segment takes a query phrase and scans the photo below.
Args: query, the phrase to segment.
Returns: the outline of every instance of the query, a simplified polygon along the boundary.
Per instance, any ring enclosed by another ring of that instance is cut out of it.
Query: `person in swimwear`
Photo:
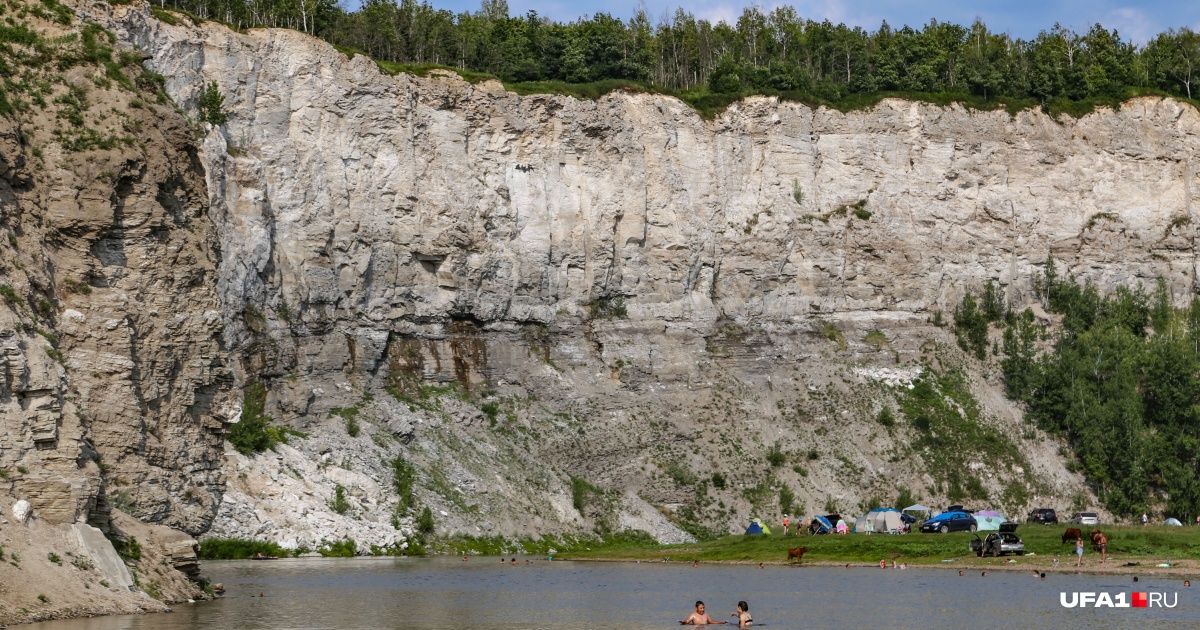
[[[748,605],[744,600],[737,602],[737,611],[730,616],[738,618],[738,628],[747,628],[752,626],[753,620],[748,610]]]
[[[705,604],[701,601],[697,601],[695,605],[695,612],[686,619],[678,621],[682,625],[697,625],[720,624],[725,624],[729,622],[725,621],[717,621],[712,619],[705,611]]]

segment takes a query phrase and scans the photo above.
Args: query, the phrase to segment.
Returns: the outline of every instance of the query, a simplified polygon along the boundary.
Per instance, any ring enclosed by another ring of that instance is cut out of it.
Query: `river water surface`
[[[218,601],[178,605],[174,614],[125,616],[35,624],[30,630],[324,629],[393,628],[578,629],[604,627],[669,628],[690,613],[695,599],[704,600],[713,619],[728,619],[738,600],[748,601],[756,627],[822,629],[841,627],[902,629],[923,627],[1090,628],[1200,627],[1200,585],[1184,589],[1181,579],[1143,576],[1136,585],[1129,576],[1049,574],[1044,582],[1023,571],[969,572],[963,578],[950,569],[883,570],[816,567],[797,568],[707,564],[693,570],[690,563],[603,563],[535,560],[529,565],[510,566],[496,558],[448,559],[311,559],[205,562],[205,573],[227,588],[226,596]],[[1134,591],[1165,592],[1168,604],[1177,596],[1175,608],[1067,609],[1060,604],[1060,592],[1104,592],[1131,596]]]

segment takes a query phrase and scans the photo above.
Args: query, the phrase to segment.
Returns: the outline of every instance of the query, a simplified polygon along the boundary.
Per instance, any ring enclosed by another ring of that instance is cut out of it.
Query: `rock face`
[[[29,498],[38,516],[59,524],[89,518],[103,522],[107,496],[136,507],[138,517],[197,533],[206,530],[220,503],[223,415],[232,379],[220,338],[222,322],[215,284],[217,244],[208,221],[204,176],[188,122],[166,105],[144,104],[120,85],[92,85],[85,66],[51,77],[60,93],[70,88],[85,95],[79,125],[97,134],[137,134],[138,140],[70,150],[58,141],[69,105],[61,101],[21,115],[0,118],[0,137],[11,141],[0,150],[6,166],[0,174],[0,219],[4,229],[2,283],[10,292],[0,307],[0,411],[6,421],[0,435],[0,469],[7,470],[18,493]],[[76,29],[46,25],[47,34]]]
[[[0,54],[0,64],[24,77],[24,88],[8,84],[0,126],[0,500],[22,525],[4,533],[0,546],[27,556],[27,567],[4,566],[0,581],[10,585],[0,607],[0,623],[111,611],[164,610],[144,592],[85,591],[85,585],[125,569],[100,531],[119,541],[126,535],[110,519],[114,505],[131,507],[141,519],[197,533],[207,530],[216,513],[224,487],[221,410],[234,383],[220,339],[222,322],[215,282],[217,245],[207,218],[207,192],[190,123],[163,97],[155,102],[153,80],[138,66],[136,52],[108,49],[117,42],[102,31],[81,36],[82,23],[13,5],[8,21],[41,40],[36,46],[24,40],[8,43]],[[204,595],[180,573],[161,567],[159,550],[144,539],[148,567],[128,559],[154,585],[157,600],[173,601]],[[48,554],[77,550],[83,553],[75,564],[44,561]],[[97,572],[96,540],[108,547],[106,572]],[[85,57],[77,49],[86,38],[92,47]],[[51,601],[34,599],[42,588]],[[83,535],[66,536],[72,526]]]
[[[463,533],[532,533],[650,522],[643,507],[620,499],[626,491],[676,519],[734,531],[748,514],[787,511],[763,498],[780,486],[795,487],[799,511],[840,504],[844,510],[907,486],[928,502],[945,500],[948,490],[924,470],[923,454],[906,451],[906,430],[882,430],[872,421],[925,366],[964,365],[989,424],[1018,444],[1025,463],[1009,470],[1030,484],[1029,494],[1005,494],[1005,508],[1020,511],[1035,502],[1091,501],[1079,478],[1064,469],[1052,442],[1022,424],[1020,411],[1003,399],[991,368],[956,355],[949,336],[926,321],[987,281],[999,281],[1011,305],[1033,304],[1032,281],[1047,257],[1106,290],[1164,278],[1177,300],[1187,300],[1198,287],[1193,206],[1200,113],[1176,101],[1145,97],[1074,120],[1028,111],[1015,115],[889,100],[870,110],[846,113],[763,97],[744,100],[709,122],[672,97],[617,92],[595,101],[511,94],[492,81],[472,85],[448,74],[386,76],[365,57],[348,58],[320,41],[292,31],[259,29],[238,34],[214,23],[168,25],[152,18],[146,6],[80,8],[150,55],[147,65],[167,77],[166,91],[189,112],[206,82],[215,81],[225,95],[230,123],[206,136],[201,154],[220,254],[214,277],[224,332],[239,383],[260,379],[269,385],[272,416],[305,431],[343,426],[330,410],[362,406],[381,459],[401,452],[419,465],[421,501],[445,514],[439,527]],[[219,531],[285,534],[298,512],[249,515],[268,490],[247,483],[216,523]],[[580,502],[576,478],[600,485],[613,512]],[[1008,481],[987,473],[982,480],[997,502]],[[769,445],[783,447],[787,466],[762,463]],[[314,496],[328,496],[332,479],[307,487]],[[401,404],[384,409],[362,401],[390,397]],[[764,467],[777,485],[761,490]],[[354,490],[372,496],[364,479]]]

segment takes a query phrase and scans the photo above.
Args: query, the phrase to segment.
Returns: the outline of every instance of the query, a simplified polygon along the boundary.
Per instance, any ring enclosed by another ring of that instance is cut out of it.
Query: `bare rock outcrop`
[[[709,121],[671,97],[617,91],[592,102],[554,95],[518,96],[494,82],[469,83],[444,73],[388,76],[366,57],[347,57],[324,43],[291,30],[258,29],[238,34],[214,23],[160,23],[145,6],[115,7],[101,3],[81,9],[148,53],[174,99],[190,110],[203,85],[215,80],[226,98],[230,123],[206,136],[201,154],[221,253],[216,283],[239,381],[266,381],[272,417],[297,427],[339,425],[328,413],[371,396],[396,398],[401,408],[365,412],[364,421],[408,427],[389,447],[421,465],[423,501],[437,508],[448,531],[533,533],[637,521],[631,509],[617,517],[577,501],[580,477],[614,493],[609,507],[630,491],[678,522],[704,521],[732,531],[748,514],[774,512],[761,485],[763,452],[777,444],[792,463],[769,472],[774,484],[793,487],[804,508],[860,505],[905,486],[936,502],[951,492],[907,446],[911,435],[878,427],[874,417],[903,394],[889,370],[964,367],[987,422],[1023,453],[1004,475],[978,472],[991,495],[1014,511],[1037,501],[1088,503],[1092,497],[1047,441],[999,391],[994,368],[957,355],[949,335],[926,322],[984,283],[996,280],[1016,307],[1034,304],[1033,281],[1047,257],[1105,290],[1165,279],[1176,300],[1188,300],[1198,285],[1193,198],[1199,113],[1189,104],[1146,97],[1075,119],[888,100],[867,111],[842,112],[764,97],[748,98]]]

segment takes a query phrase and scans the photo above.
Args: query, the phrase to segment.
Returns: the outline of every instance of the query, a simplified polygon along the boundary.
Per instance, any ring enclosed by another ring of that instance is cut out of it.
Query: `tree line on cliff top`
[[[1166,285],[1161,279],[1153,291],[1122,288],[1105,296],[1091,283],[1060,275],[1052,259],[1033,283],[1042,304],[1059,324],[1048,328],[1029,308],[1019,313],[1009,309],[996,285],[986,286],[979,300],[969,292],[954,312],[954,330],[963,349],[984,360],[990,354],[998,360],[1007,394],[1026,405],[1026,419],[1063,440],[1069,468],[1082,473],[1098,497],[1114,514],[1132,516],[1157,508],[1188,523],[1200,514],[1200,298],[1194,296],[1186,308],[1176,308]],[[989,325],[1003,329],[1003,345],[988,342]]]
[[[782,6],[768,11],[748,6],[734,23],[703,21],[684,9],[654,20],[642,9],[626,21],[603,12],[568,23],[550,21],[534,12],[512,17],[505,0],[484,0],[479,11],[457,13],[417,0],[366,0],[357,11],[341,8],[332,0],[156,0],[155,7],[187,11],[201,18],[219,20],[237,28],[267,26],[300,29],[349,50],[361,51],[379,61],[418,65],[438,65],[495,76],[507,82],[560,82],[572,85],[617,80],[672,92],[735,95],[754,93],[800,94],[831,104],[852,102],[866,95],[891,92],[964,97],[984,101],[1025,100],[1027,105],[1054,101],[1115,100],[1151,89],[1191,99],[1200,70],[1200,35],[1186,28],[1164,32],[1140,47],[1098,24],[1080,33],[1055,24],[1028,41],[991,31],[981,20],[967,26],[933,20],[920,28],[894,27],[885,22],[875,31],[803,18],[794,7]]]

